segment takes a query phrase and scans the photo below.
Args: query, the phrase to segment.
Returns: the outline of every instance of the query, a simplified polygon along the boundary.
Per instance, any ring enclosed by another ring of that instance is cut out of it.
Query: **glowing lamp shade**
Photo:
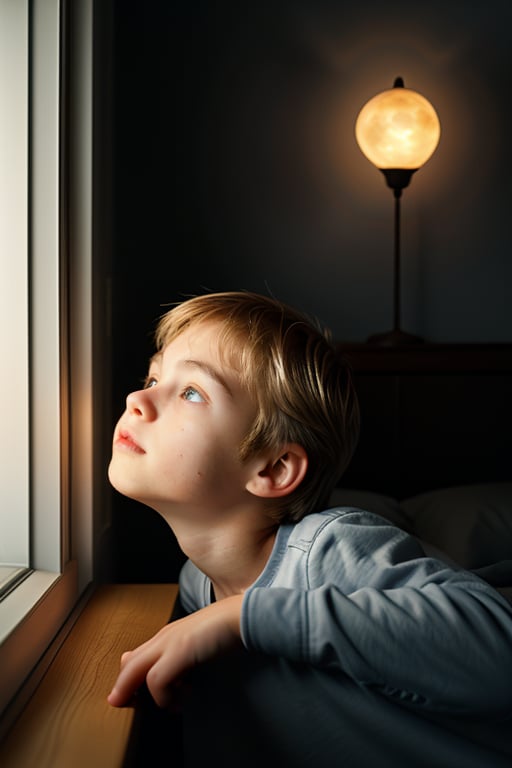
[[[440,136],[440,123],[436,112],[431,104],[420,94],[403,86],[403,81],[398,77],[393,88],[382,92],[373,97],[363,106],[356,120],[355,132],[358,145],[368,160],[380,169],[400,169],[417,170],[428,160],[437,147]]]

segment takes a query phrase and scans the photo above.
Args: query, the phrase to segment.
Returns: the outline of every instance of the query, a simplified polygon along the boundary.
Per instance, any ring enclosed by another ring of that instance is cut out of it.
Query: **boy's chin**
[[[119,490],[117,482],[115,466],[115,460],[116,459],[112,458],[109,464],[107,472],[108,479],[111,485],[117,490]]]
[[[151,503],[144,497],[139,488],[128,479],[126,477],[126,473],[117,470],[115,458],[113,458],[109,465],[107,474],[111,486],[120,494],[132,500],[153,508]]]
[[[131,498],[135,498],[133,494],[134,488],[130,488],[130,483],[123,477],[123,473],[117,471],[116,462],[115,458],[112,458],[108,468],[108,472],[107,473],[109,481],[113,488],[123,495]]]

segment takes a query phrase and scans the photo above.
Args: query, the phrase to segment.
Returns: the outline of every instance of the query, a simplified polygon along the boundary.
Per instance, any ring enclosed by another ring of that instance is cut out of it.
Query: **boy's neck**
[[[221,522],[196,525],[181,517],[179,521],[173,520],[170,524],[185,555],[211,580],[216,600],[236,594],[241,594],[256,580],[263,570],[271,554],[275,539],[278,525],[266,518],[239,515]]]

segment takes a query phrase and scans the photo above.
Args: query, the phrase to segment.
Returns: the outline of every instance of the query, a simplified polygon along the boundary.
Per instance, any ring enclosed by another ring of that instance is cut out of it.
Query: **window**
[[[92,578],[94,466],[93,458],[92,171],[92,0],[0,0],[0,166],[0,295],[1,353],[3,361],[2,401],[8,416],[8,438],[1,441],[2,516],[0,520],[1,556],[5,588],[0,604],[0,665],[2,669],[0,712],[6,707],[33,666],[43,654]]]

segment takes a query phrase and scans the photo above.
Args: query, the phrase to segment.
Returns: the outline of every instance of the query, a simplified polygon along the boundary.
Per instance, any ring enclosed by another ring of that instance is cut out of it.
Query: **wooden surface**
[[[132,708],[115,709],[107,703],[106,698],[117,676],[121,654],[145,641],[168,621],[177,595],[177,586],[173,584],[157,585],[153,584],[133,585],[102,585],[93,594],[24,711],[0,746],[0,766],[6,768],[122,768],[134,712]]]

